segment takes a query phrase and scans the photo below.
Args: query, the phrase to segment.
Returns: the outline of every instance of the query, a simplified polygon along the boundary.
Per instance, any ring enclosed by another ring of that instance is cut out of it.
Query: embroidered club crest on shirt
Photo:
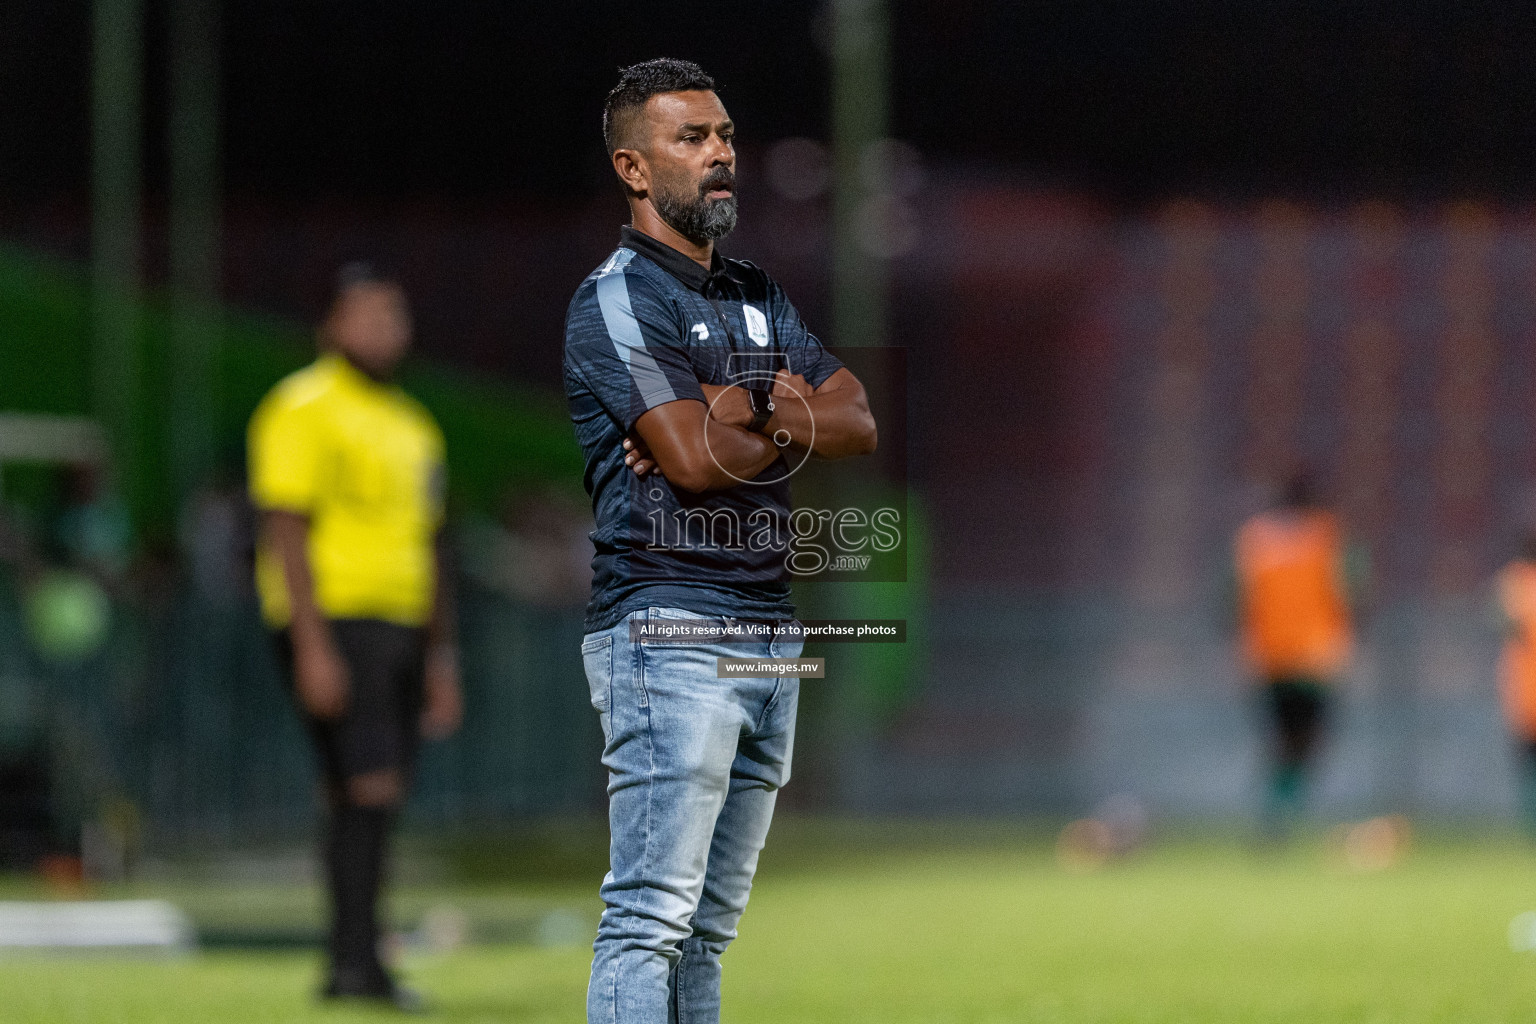
[[[762,311],[751,305],[743,304],[742,308],[748,335],[754,343],[761,347],[766,347],[769,343],[769,335],[766,317]]]

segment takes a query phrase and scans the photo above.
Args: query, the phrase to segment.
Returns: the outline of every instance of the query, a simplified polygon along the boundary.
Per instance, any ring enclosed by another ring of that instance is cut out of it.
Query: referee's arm
[[[346,666],[338,651],[329,624],[316,603],[313,575],[308,554],[309,516],[287,509],[272,508],[263,512],[262,519],[264,533],[281,567],[290,610],[290,635],[293,647],[295,682],[301,702],[310,714],[319,719],[336,719],[345,711],[350,683]]]
[[[454,733],[462,722],[463,706],[456,623],[456,605],[453,585],[453,564],[446,531],[440,528],[434,538],[434,599],[427,627],[427,649],[424,701],[420,722],[422,732],[428,739],[444,739]]]

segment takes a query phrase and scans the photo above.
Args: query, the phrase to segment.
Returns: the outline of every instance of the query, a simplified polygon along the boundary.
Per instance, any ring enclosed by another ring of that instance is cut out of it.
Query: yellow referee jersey
[[[338,355],[327,355],[278,383],[257,408],[248,429],[251,496],[258,509],[299,511],[310,518],[309,551],[318,608],[328,618],[373,618],[411,626],[424,624],[430,616],[435,586],[433,539],[443,520],[444,448],[441,432],[427,410],[397,387],[375,382]],[[290,610],[282,568],[264,537],[257,550],[257,582],[265,621],[278,628],[289,623]]]

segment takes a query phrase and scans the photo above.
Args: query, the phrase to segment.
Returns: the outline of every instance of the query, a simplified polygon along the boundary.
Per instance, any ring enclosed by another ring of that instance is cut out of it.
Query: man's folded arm
[[[862,384],[851,371],[842,366],[809,394],[805,394],[804,379],[781,372],[775,386],[775,412],[764,430],[770,436],[781,429],[787,432],[789,444],[802,450],[808,447],[813,455],[826,459],[838,459],[874,453],[878,443],[878,431]]]
[[[642,414],[635,422],[635,430],[664,477],[674,486],[695,493],[725,489],[756,477],[778,457],[778,449],[769,438],[734,425],[709,421],[709,411],[704,402],[692,399],[681,399],[657,406]]]
[[[809,449],[814,456],[830,460],[874,453],[878,443],[878,434],[863,385],[848,368],[840,367],[818,387],[812,390],[803,377],[782,370],[776,377],[772,387],[775,410],[761,434],[778,439],[784,446],[800,453]],[[711,405],[711,415],[717,422],[741,429],[752,422],[752,412],[746,391],[739,386],[717,386],[700,385]]]

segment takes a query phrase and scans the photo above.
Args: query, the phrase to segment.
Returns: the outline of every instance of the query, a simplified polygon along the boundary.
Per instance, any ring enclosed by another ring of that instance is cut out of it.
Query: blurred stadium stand
[[[1531,319],[1536,242],[1529,209],[1468,204],[1302,206],[1281,201],[1181,202],[1118,214],[1074,198],[983,187],[959,189],[937,198],[932,220],[958,229],[909,269],[909,282],[944,280],[947,316],[903,318],[929,329],[914,377],[923,383],[912,465],[934,512],[932,674],[922,699],[900,720],[866,805],[1019,811],[1086,806],[1112,792],[1132,792],[1165,814],[1225,817],[1243,812],[1257,786],[1257,737],[1220,587],[1232,530],[1298,459],[1316,466],[1375,561],[1375,595],[1358,664],[1345,690],[1320,796],[1327,814],[1399,809],[1453,816],[1501,815],[1513,807],[1511,755],[1495,702],[1496,631],[1487,612],[1487,582],[1533,516]]]

